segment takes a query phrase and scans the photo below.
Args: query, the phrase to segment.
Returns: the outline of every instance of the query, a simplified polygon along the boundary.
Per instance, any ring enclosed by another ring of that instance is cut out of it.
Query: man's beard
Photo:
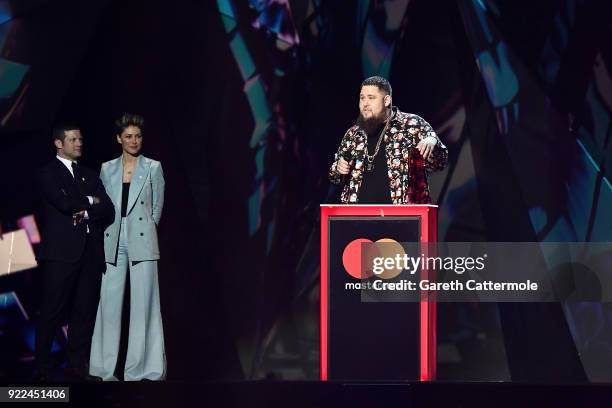
[[[360,111],[357,121],[357,125],[364,130],[369,134],[377,130],[385,121],[387,116],[386,111],[382,111],[380,114],[373,116],[369,118],[364,118],[363,114]]]

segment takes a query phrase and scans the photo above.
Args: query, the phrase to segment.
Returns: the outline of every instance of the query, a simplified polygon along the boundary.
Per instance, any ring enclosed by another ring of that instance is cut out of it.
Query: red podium
[[[431,381],[436,378],[436,303],[429,293],[421,292],[418,302],[401,302],[397,303],[379,302],[362,302],[358,291],[346,291],[355,285],[355,279],[346,268],[347,247],[366,241],[372,242],[382,239],[400,242],[417,242],[423,244],[437,241],[437,205],[321,205],[321,243],[320,376],[321,380],[410,380]],[[420,270],[421,278],[433,279],[431,272]]]

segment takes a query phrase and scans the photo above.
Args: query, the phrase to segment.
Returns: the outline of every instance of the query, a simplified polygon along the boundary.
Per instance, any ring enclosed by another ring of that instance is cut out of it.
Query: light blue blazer
[[[157,234],[157,226],[161,218],[164,199],[164,189],[165,183],[161,163],[139,155],[130,184],[126,217],[127,227],[129,257],[132,262],[136,261],[159,260],[159,250]],[[120,157],[102,164],[100,178],[115,208],[115,220],[104,232],[104,245],[106,262],[115,264],[117,260],[117,250],[121,224],[121,214],[123,171],[122,157]]]

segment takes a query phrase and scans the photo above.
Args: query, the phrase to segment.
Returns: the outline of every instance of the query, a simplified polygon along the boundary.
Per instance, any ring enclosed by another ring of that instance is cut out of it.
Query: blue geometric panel
[[[24,77],[29,70],[29,66],[7,60],[3,58],[0,58],[0,98],[10,98],[19,87]]]

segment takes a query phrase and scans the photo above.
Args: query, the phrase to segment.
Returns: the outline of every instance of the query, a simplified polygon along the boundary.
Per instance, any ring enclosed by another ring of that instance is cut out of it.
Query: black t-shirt
[[[130,183],[128,183],[124,182],[122,188],[122,198],[121,213],[121,217],[126,217],[127,213],[127,208],[129,195]]]
[[[367,159],[365,159],[364,166],[364,174],[362,183],[360,189],[358,199],[359,204],[391,204],[390,189],[388,174],[388,168],[386,160],[385,143],[383,139],[373,163],[374,167],[372,171],[367,171]],[[383,129],[384,124],[367,136],[368,138],[368,153],[373,154],[375,150],[378,139]]]

